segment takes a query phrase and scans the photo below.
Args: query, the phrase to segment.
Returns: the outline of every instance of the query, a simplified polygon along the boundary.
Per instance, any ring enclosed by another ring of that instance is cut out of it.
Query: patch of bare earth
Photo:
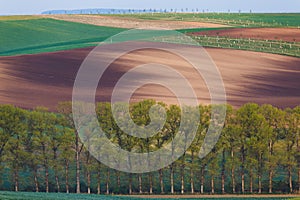
[[[238,107],[248,102],[253,102],[261,104],[267,103],[282,108],[300,105],[300,58],[289,57],[278,55],[246,51],[223,49],[208,48],[206,49],[216,64],[222,76],[226,90],[228,103]],[[77,72],[81,64],[92,48],[86,48],[59,52],[7,57],[1,57],[0,62],[0,103],[5,104],[12,104],[26,108],[33,108],[37,106],[47,106],[53,111],[59,101],[72,101],[72,89]],[[114,61],[106,71],[100,81],[96,96],[96,101],[109,101],[114,87],[118,80],[129,70],[136,66],[153,62],[167,65],[175,69],[185,76],[195,90],[195,92],[199,97],[199,103],[206,104],[210,103],[210,97],[206,86],[202,78],[198,75],[190,64],[177,55],[157,49],[143,49],[131,52],[122,56]],[[134,94],[132,98],[133,101],[150,98],[170,104],[177,103],[177,98],[167,88],[154,84],[150,84],[138,89]],[[167,78],[170,83],[177,83],[176,78],[168,76],[170,74],[161,74],[161,78]]]
[[[300,42],[300,29],[296,28],[232,28],[234,29],[217,30],[198,32],[193,33],[193,35],[199,35],[216,36],[220,36],[234,38],[242,38],[246,39],[251,38],[251,39],[270,40],[280,40],[290,42]]]
[[[177,29],[200,28],[206,28],[227,27],[224,25],[209,23],[195,22],[177,21],[155,20],[148,20],[118,17],[114,16],[84,15],[45,15],[45,17],[50,18],[67,21],[76,22],[95,25],[101,26],[105,26],[125,28],[129,28],[150,29],[170,29],[174,30]]]

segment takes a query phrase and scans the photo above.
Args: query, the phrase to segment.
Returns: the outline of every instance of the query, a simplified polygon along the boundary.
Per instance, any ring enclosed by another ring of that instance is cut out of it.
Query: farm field
[[[110,36],[118,33],[125,29],[107,27],[103,27],[84,24],[42,18],[34,19],[21,20],[17,17],[14,18],[18,19],[13,21],[14,17],[0,17],[0,51],[0,56],[6,55],[27,54],[45,52],[49,52],[67,49],[71,49],[89,46],[94,46],[96,45]],[[8,20],[1,20],[2,19],[10,19]]]
[[[194,32],[190,29],[186,34],[190,35],[203,46],[214,47],[226,48],[239,49],[262,52],[266,52],[270,53],[287,55],[291,56],[300,57],[300,29],[296,28],[232,28],[228,29],[214,29],[216,30],[209,29],[205,29]]]
[[[250,101],[261,104],[268,103],[280,107],[293,107],[298,105],[300,93],[299,85],[300,70],[299,72],[300,59],[298,58],[263,53],[213,48],[206,48],[208,52],[218,67],[222,75],[226,90],[228,103],[235,106],[239,106]],[[8,103],[27,108],[32,108],[38,106],[44,106],[54,109],[58,102],[71,100],[72,89],[77,71],[83,60],[93,48],[80,49],[51,53],[6,57],[2,57],[0,63],[0,74],[1,80],[5,80],[0,86],[0,103]],[[154,50],[146,50],[132,53],[115,61],[105,75],[103,80],[103,87],[97,91],[102,100],[109,100],[114,85],[121,75],[134,66],[152,61],[169,64],[181,71],[186,71],[185,75],[190,78],[192,85],[196,85],[196,93],[203,97],[199,102],[205,104],[210,102],[208,91],[201,79],[193,73],[188,64],[173,55],[164,55]],[[136,101],[146,98],[151,98],[171,104],[176,103],[176,98],[169,92],[165,88],[156,86],[149,86],[139,90],[133,98]],[[47,91],[57,91],[51,94]]]
[[[0,17],[0,104],[10,104],[30,110],[39,106],[47,107],[51,111],[57,111],[57,106],[59,102],[72,100],[72,93],[74,81],[79,68],[86,57],[98,43],[128,28],[158,29],[165,28],[174,29],[191,36],[203,46],[217,66],[222,76],[227,96],[227,103],[237,108],[249,102],[261,104],[269,104],[284,109],[299,106],[300,90],[300,43],[299,20],[300,14],[246,14],[190,13],[184,14],[172,13],[104,16],[100,15],[52,15]],[[155,49],[144,49],[131,52],[115,60],[104,74],[100,81],[95,100],[109,101],[115,85],[122,75],[131,69],[139,65],[154,62],[170,66],[182,73],[190,82],[199,98],[199,104],[210,104],[209,93],[202,78],[195,74],[190,64],[178,56],[170,53]],[[140,195],[126,196],[49,193],[36,193],[24,192],[20,193],[0,191],[0,199],[80,199],[99,199],[110,200],[149,199],[147,195]],[[177,99],[172,92],[165,88],[154,84],[148,84],[136,90],[131,100],[135,102],[145,99],[152,99],[170,104],[178,104]],[[152,195],[151,198],[159,200],[167,198],[172,199],[244,199],[300,199],[293,195],[281,196],[263,195],[245,196],[197,195],[193,196],[185,195]],[[288,186],[281,170],[275,187]],[[12,189],[13,181],[6,179],[4,190]],[[296,180],[296,173],[293,172],[294,194],[299,184]],[[163,74],[161,76],[176,84],[176,79]],[[179,175],[177,181],[177,192],[179,192]],[[127,192],[127,182],[124,181],[126,188],[123,190]],[[74,183],[71,193],[75,191]],[[30,190],[24,187],[21,191]],[[281,193],[289,193],[286,189]],[[103,193],[104,185],[100,187]],[[209,195],[209,190],[204,193]],[[4,177],[10,176],[6,173]]]
[[[193,21],[188,17],[192,14],[176,14],[172,17],[170,13],[160,14],[155,13],[148,18],[145,16],[150,16],[150,14],[139,14],[127,15],[119,15],[115,16],[103,15],[47,15],[47,17],[63,20],[98,25],[110,26],[126,28],[161,29],[163,28],[174,29],[186,34],[190,35],[203,46],[212,47],[237,49],[285,55],[300,57],[299,31],[298,26],[293,28],[284,28],[277,25],[276,18],[272,21],[273,25],[269,24],[256,24],[246,27],[261,27],[259,28],[240,28],[238,27],[244,27],[247,22],[246,17],[261,16],[261,20],[268,21],[269,17],[276,14],[254,14],[253,15],[241,14],[244,16],[238,22],[244,25],[242,26],[240,24],[220,25],[225,22],[215,21],[211,21],[211,16],[215,20],[217,19],[213,13],[207,14],[198,14],[193,15]],[[297,14],[282,14],[280,15],[292,21],[293,17],[297,17]],[[182,20],[173,17],[178,15]],[[202,21],[203,16],[209,16]],[[262,28],[270,26],[274,28]],[[238,17],[235,13],[231,15]],[[221,15],[229,15],[227,14],[218,14]]]
[[[151,20],[166,20],[189,21],[207,22],[211,23],[222,24],[231,26],[254,27],[299,27],[300,25],[299,19],[300,15],[299,13],[270,13],[266,14],[260,13],[262,14],[254,13],[256,14],[248,13],[249,14],[241,13],[155,13],[151,14],[147,13],[148,14],[132,14],[118,15],[116,16],[127,18],[131,18]]]
[[[173,21],[166,19],[157,21],[157,20],[140,19],[134,18],[127,18],[119,16],[103,15],[44,15],[47,17],[60,20],[90,24],[101,26],[106,26],[126,28],[130,28],[151,29],[189,29],[203,27],[208,28],[227,27],[226,25],[204,22],[181,21]]]
[[[274,40],[263,40],[255,39],[247,38],[249,39],[239,38],[222,37],[217,36],[197,35],[192,35],[191,37],[200,44],[205,47],[225,48],[234,49],[245,50],[249,51],[262,52],[277,54],[292,56],[296,57],[300,57],[300,43],[298,42],[289,42]]]
[[[53,193],[44,193],[22,192],[6,192],[0,191],[0,200],[41,200],[39,199],[47,200],[67,200],[71,199],[82,200],[136,200],[144,200],[148,199],[159,200],[168,199],[173,200],[177,199],[188,200],[194,200],[198,199],[207,200],[211,199],[216,200],[225,200],[229,199],[240,200],[252,200],[250,199],[259,200],[298,200],[292,195],[271,195],[269,198],[268,195],[260,195],[263,197],[259,197],[259,195],[249,196],[251,195],[246,195],[242,197],[241,196],[237,196],[225,195],[225,197],[218,195],[199,195],[195,196],[187,195],[150,195],[152,196],[144,195],[120,196],[103,195],[87,194],[75,194]]]
[[[214,30],[203,31],[197,32],[193,32],[193,35],[200,35],[215,36],[233,38],[253,39],[266,40],[282,41],[291,42],[300,42],[300,29],[296,28],[230,28],[232,29]]]
[[[0,33],[1,37],[0,56],[10,56],[24,54],[32,54],[46,52],[52,52],[94,46],[109,37],[129,28],[159,29],[164,28],[175,29],[183,33],[190,35],[203,46],[211,47],[228,48],[263,52],[300,57],[299,28],[243,28],[238,24],[231,26],[223,25],[216,21],[211,23],[209,19],[215,17],[214,13],[206,14],[196,14],[195,21],[191,21],[189,17],[192,14],[173,14],[180,16],[182,20],[170,18],[166,17],[171,14],[156,14],[150,15],[155,19],[147,19],[148,14],[131,15],[127,19],[127,15],[118,16],[86,15],[51,15],[29,16],[4,16],[0,17]],[[263,16],[262,20],[268,21],[271,14],[252,14],[254,15],[243,14],[243,19],[240,23],[246,23],[246,17]],[[297,14],[281,14],[281,20],[285,18],[290,21],[298,16]],[[275,17],[273,27],[276,27],[276,19]],[[201,21],[203,16],[210,16]],[[221,14],[226,16],[228,14]]]
[[[25,20],[38,19],[43,18],[42,16],[38,15],[10,15],[6,16],[0,16],[0,21],[12,21],[21,20]]]

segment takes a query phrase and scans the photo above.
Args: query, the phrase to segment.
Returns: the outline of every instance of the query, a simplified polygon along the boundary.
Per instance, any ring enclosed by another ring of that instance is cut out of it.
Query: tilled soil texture
[[[194,35],[199,35],[216,36],[234,38],[252,39],[269,40],[273,40],[291,42],[300,42],[300,29],[296,28],[234,28],[232,29],[216,30],[197,32],[191,33]]]
[[[171,29],[173,30],[178,29],[201,28],[210,28],[227,27],[229,26],[218,24],[198,22],[176,21],[154,20],[148,20],[118,17],[114,16],[107,16],[85,15],[45,15],[44,17],[67,21],[76,22],[101,26],[108,26],[113,27],[128,28],[132,29],[136,28],[143,29]]]
[[[237,107],[249,102],[253,102],[261,104],[267,103],[282,108],[300,105],[300,59],[298,58],[263,53],[223,49],[205,48],[217,66],[222,76],[226,90],[228,103]],[[72,91],[75,78],[78,70],[81,64],[92,48],[85,48],[73,50],[51,53],[5,57],[0,57],[0,103],[5,104],[13,104],[25,108],[33,108],[37,106],[45,106],[54,111],[59,101],[72,101]],[[199,96],[199,103],[206,104],[210,103],[210,97],[208,91],[204,82],[195,71],[190,64],[178,56],[171,53],[155,49],[144,49],[131,52],[114,61],[105,72],[100,81],[97,91],[96,101],[109,101],[114,87],[118,80],[129,70],[136,66],[151,62],[155,62],[167,65],[177,70],[184,75],[195,89],[195,93]],[[162,86],[154,84],[149,84],[137,90],[132,97],[132,101],[136,101],[149,98],[171,104],[177,103],[177,99],[171,91]],[[171,82],[176,83],[176,79],[171,77],[167,74],[161,74],[162,78],[166,77]]]

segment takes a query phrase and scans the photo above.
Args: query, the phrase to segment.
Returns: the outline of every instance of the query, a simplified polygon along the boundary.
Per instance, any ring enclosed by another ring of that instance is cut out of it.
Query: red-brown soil
[[[220,36],[234,38],[246,38],[266,40],[280,40],[290,42],[300,42],[300,29],[296,28],[232,28],[234,29],[217,30],[198,32],[192,34],[197,35]]]
[[[261,104],[267,103],[280,107],[292,107],[300,105],[300,59],[298,58],[263,53],[234,50],[208,48],[206,49],[220,70],[226,89],[228,103],[238,106],[248,102],[253,102]],[[72,89],[77,72],[82,62],[92,49],[90,48],[50,53],[5,57],[0,57],[0,103],[5,104],[12,104],[26,108],[33,108],[37,106],[47,106],[53,111],[59,101],[72,101]],[[205,104],[210,102],[209,94],[203,81],[183,59],[171,53],[150,49],[143,49],[145,50],[136,51],[123,56],[114,62],[105,73],[103,77],[100,81],[101,88],[97,89],[96,100],[109,101],[112,90],[118,79],[128,70],[137,65],[155,61],[163,64],[167,64],[181,71],[188,79],[195,88],[195,92],[200,96],[199,102]],[[177,101],[173,94],[167,89],[157,85],[148,85],[136,91],[132,99],[137,100],[147,98],[151,98],[168,103],[176,103]]]

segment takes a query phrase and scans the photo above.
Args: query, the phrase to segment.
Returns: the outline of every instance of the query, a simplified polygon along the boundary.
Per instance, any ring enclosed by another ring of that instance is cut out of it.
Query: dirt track
[[[235,106],[239,106],[247,102],[255,102],[260,104],[267,103],[280,107],[293,107],[300,104],[300,59],[296,58],[277,55],[253,52],[235,50],[207,48],[208,52],[218,67],[222,75],[226,89],[228,102]],[[32,108],[38,106],[46,106],[53,110],[59,101],[71,101],[72,89],[77,71],[85,57],[90,52],[91,48],[81,49],[51,53],[46,53],[35,55],[28,55],[9,57],[1,57],[0,62],[0,103],[8,103],[27,108]],[[199,100],[200,103],[209,103],[210,99],[204,83],[199,76],[196,76],[192,68],[183,60],[177,56],[169,53],[151,49],[136,51],[122,57],[115,61],[104,74],[105,76],[100,81],[101,87],[97,91],[97,100],[108,101],[113,88],[119,78],[130,69],[137,65],[155,61],[163,64],[167,64],[181,71],[189,80],[194,87],[197,94],[202,97]],[[177,101],[173,94],[165,88],[155,85],[148,85],[136,91],[133,100],[138,100],[146,98],[152,98],[169,103],[176,103]]]
[[[192,34],[196,35],[200,35],[217,36],[221,36],[233,38],[245,38],[268,40],[279,40],[291,42],[300,42],[300,29],[296,28],[234,28],[234,29],[206,31],[202,32],[196,32]]]
[[[227,27],[227,26],[219,24],[207,23],[197,22],[175,21],[153,20],[147,20],[128,18],[123,18],[112,16],[106,16],[84,15],[44,15],[44,17],[67,21],[76,22],[101,26],[105,26],[125,28],[129,28],[150,29],[178,29],[199,28],[204,27],[204,28]]]

